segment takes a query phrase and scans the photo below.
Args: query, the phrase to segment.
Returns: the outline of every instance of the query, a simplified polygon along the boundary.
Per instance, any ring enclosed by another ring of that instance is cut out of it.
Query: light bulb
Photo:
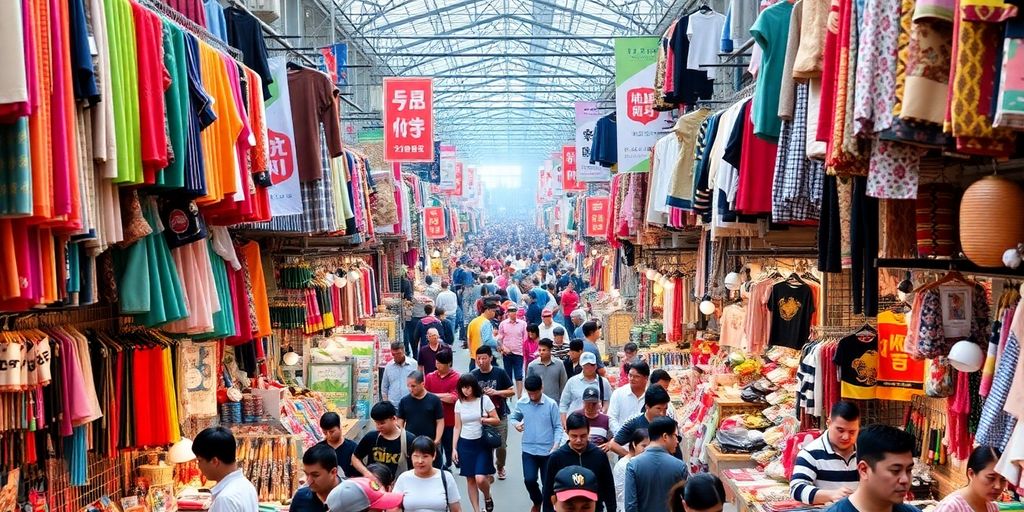
[[[699,309],[702,314],[706,315],[710,315],[714,313],[716,308],[714,303],[709,300],[703,300],[699,305]]]

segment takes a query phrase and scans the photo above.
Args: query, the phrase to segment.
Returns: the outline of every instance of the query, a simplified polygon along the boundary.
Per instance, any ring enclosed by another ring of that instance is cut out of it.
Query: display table
[[[756,466],[749,454],[735,454],[723,453],[718,447],[717,443],[711,442],[707,449],[709,470],[712,474],[725,475],[727,471],[741,469],[752,469]],[[726,498],[731,501],[733,496],[728,485],[726,485]],[[738,506],[738,511],[743,511]]]
[[[765,504],[755,499],[759,495],[788,496],[788,485],[767,477],[764,473],[751,467],[740,469],[725,469],[719,473],[725,488],[727,500],[735,504],[737,512],[766,512]],[[715,449],[712,444],[711,450]]]

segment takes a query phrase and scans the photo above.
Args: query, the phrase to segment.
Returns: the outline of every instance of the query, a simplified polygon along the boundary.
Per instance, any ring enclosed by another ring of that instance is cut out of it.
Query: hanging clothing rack
[[[206,29],[193,21],[187,18],[179,12],[160,0],[135,0],[140,4],[150,9],[158,12],[171,21],[213,47],[229,55],[236,60],[240,61],[243,53],[239,50],[230,46],[215,36]]]

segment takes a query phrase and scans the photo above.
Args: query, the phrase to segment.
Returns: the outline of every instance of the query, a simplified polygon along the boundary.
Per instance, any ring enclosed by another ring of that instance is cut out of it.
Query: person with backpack
[[[399,475],[394,485],[393,492],[403,495],[402,507],[405,512],[461,512],[460,493],[454,477],[449,472],[435,467],[435,460],[437,453],[437,444],[428,436],[417,436],[410,445],[410,454],[413,468]]]
[[[607,410],[610,397],[612,393],[612,389],[607,379],[598,375],[597,361],[594,355],[588,352],[583,352],[579,359],[582,372],[569,378],[562,393],[559,407],[563,422],[568,414],[583,408],[584,402],[584,392],[591,387],[597,387],[601,411]]]

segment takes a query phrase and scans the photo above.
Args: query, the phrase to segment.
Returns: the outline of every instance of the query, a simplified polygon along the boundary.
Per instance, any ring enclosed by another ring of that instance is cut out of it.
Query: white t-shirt
[[[472,440],[479,439],[482,435],[481,410],[480,399],[469,401],[460,400],[455,403],[455,413],[460,417],[462,424],[460,436],[462,438]],[[482,396],[484,413],[489,413],[496,409],[489,397],[485,395]]]
[[[556,327],[565,327],[557,322],[552,321],[551,325],[550,327],[546,327],[543,322],[538,325],[539,331],[539,339],[543,339],[545,338],[553,340],[554,336],[553,332]],[[567,337],[571,337],[571,332],[567,332]]]
[[[720,47],[720,42],[725,20],[725,16],[714,11],[706,13],[697,12],[691,15],[687,27],[687,35],[690,41],[687,57],[687,68],[695,70],[700,69],[709,71],[709,76],[713,77],[712,73],[714,68],[701,67],[702,65],[715,64],[719,62],[718,54]]]
[[[400,474],[394,485],[393,492],[404,494],[402,506],[405,512],[445,512],[448,504],[459,503],[461,498],[458,487],[454,476],[447,472],[435,469],[433,475],[427,478],[417,477],[413,469]],[[447,488],[447,505],[445,502],[445,491],[441,480],[443,474],[444,484]]]

